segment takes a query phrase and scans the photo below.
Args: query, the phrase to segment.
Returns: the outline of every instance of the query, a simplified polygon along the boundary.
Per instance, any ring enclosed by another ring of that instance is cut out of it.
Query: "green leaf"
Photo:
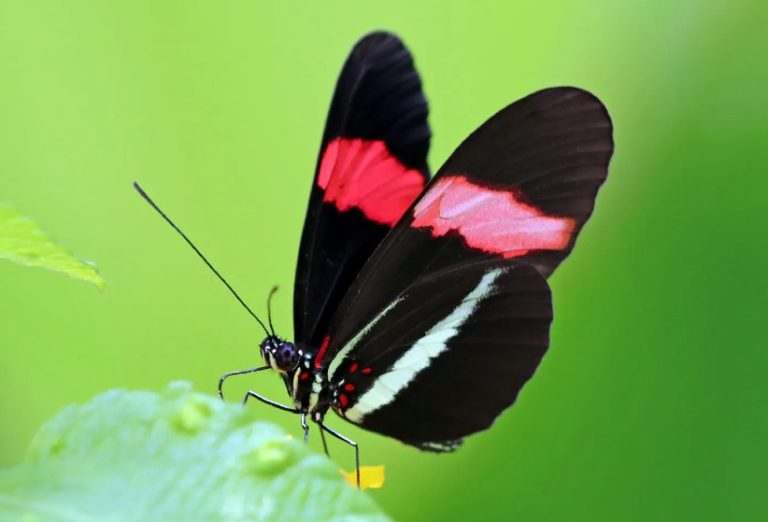
[[[37,432],[25,462],[10,470],[0,470],[0,520],[72,522],[121,521],[317,521],[372,522],[388,520],[366,494],[346,484],[336,465],[324,456],[310,452],[302,442],[292,439],[275,426],[255,421],[252,409],[226,403],[213,397],[192,393],[188,383],[174,383],[162,394],[137,391],[112,390],[100,395],[84,406],[65,408]]]
[[[91,282],[100,288],[104,288],[104,282],[93,263],[79,259],[67,250],[54,242],[39,228],[35,222],[19,213],[13,208],[0,204],[0,257],[23,265],[40,267],[67,274],[71,277]]]

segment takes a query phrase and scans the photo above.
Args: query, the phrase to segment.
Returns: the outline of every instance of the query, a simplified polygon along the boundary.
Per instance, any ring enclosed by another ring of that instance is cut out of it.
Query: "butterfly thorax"
[[[289,395],[293,400],[295,406],[299,411],[312,414],[313,418],[321,419],[332,404],[334,394],[334,390],[326,375],[326,369],[315,364],[317,350],[312,350],[305,346],[298,346],[276,336],[270,336],[260,343],[262,354],[267,365],[279,373],[283,380]]]

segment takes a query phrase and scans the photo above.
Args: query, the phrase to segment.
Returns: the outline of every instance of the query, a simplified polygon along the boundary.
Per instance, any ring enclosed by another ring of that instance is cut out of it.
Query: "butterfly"
[[[143,196],[176,228],[264,328],[266,337],[260,344],[264,365],[223,375],[218,387],[230,376],[272,369],[282,378],[292,404],[284,405],[251,391],[245,396],[300,415],[306,440],[310,421],[318,424],[327,453],[324,432],[354,446],[358,485],[360,465],[358,444],[325,424],[329,409],[351,423],[424,450],[442,452],[455,450],[467,436],[487,428],[512,404],[547,352],[552,314],[551,292],[546,280],[573,249],[577,236],[593,211],[596,195],[606,177],[613,150],[612,123],[604,105],[590,92],[571,87],[545,88],[500,110],[464,140],[433,177],[426,162],[431,138],[427,104],[411,53],[396,35],[375,31],[355,44],[340,73],[326,122],[300,244],[295,280],[293,341],[279,336],[258,318],[194,246],[136,184]]]

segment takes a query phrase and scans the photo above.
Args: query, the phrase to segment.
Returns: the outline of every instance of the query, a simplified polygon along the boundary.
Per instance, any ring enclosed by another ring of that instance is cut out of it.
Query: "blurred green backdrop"
[[[443,456],[427,455],[336,421],[334,425],[361,442],[366,464],[387,464],[388,485],[372,495],[396,519],[623,520],[766,520],[768,353],[760,324],[768,308],[768,248],[764,226],[768,125],[768,10],[758,1],[611,2],[607,1],[453,2],[390,1],[376,6],[358,2],[153,1],[5,1],[0,2],[0,200],[13,203],[70,248],[98,263],[108,283],[106,292],[56,274],[0,263],[0,466],[17,463],[36,428],[59,408],[111,387],[161,389],[171,379],[185,379],[212,393],[220,373],[257,364],[259,329],[191,252],[129,187],[135,178],[175,217],[243,294],[259,308],[272,284],[282,285],[275,310],[279,332],[291,332],[291,290],[297,246],[318,145],[336,76],[350,47],[364,32],[381,27],[398,32],[413,50],[431,103],[434,137],[430,161],[435,168],[470,131],[505,104],[542,87],[572,83],[600,95],[613,116],[617,148],[610,176],[575,253],[553,279],[556,311],[551,352],[517,404],[491,430],[470,439],[460,452]],[[279,399],[285,394],[276,377],[267,375],[231,383],[232,398],[249,385]],[[262,415],[299,434],[297,419],[265,408]],[[335,445],[336,460],[350,468],[352,452]]]

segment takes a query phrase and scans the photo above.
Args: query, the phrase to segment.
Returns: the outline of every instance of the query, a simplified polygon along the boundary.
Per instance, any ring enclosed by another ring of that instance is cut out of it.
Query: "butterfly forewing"
[[[426,160],[430,138],[427,116],[428,108],[411,55],[399,39],[392,34],[377,32],[365,37],[355,45],[344,66],[336,87],[324,132],[300,247],[295,286],[294,309],[295,338],[316,350],[326,332],[329,320],[351,282],[375,248],[423,190],[429,175]]]
[[[329,377],[336,387],[335,409],[348,420],[369,429],[426,449],[442,451],[454,448],[462,437],[488,427],[502,411],[513,403],[523,385],[532,375],[547,348],[552,314],[549,289],[543,277],[531,266],[501,259],[470,262],[419,278],[389,304],[373,322],[329,360]]]

